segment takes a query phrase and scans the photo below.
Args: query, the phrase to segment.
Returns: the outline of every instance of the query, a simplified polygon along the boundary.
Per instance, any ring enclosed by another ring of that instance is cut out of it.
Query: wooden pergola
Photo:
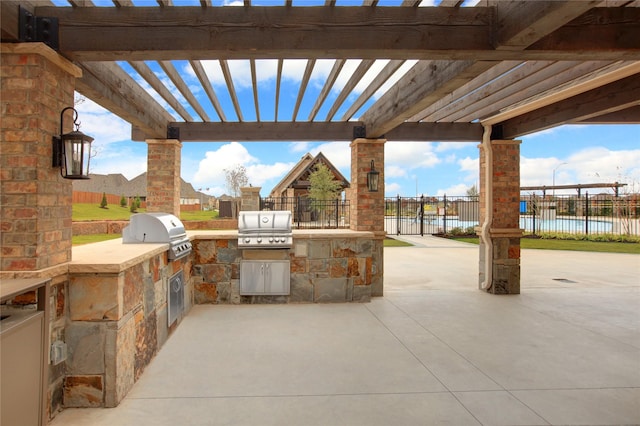
[[[58,6],[47,0],[2,1],[2,41],[45,41],[81,68],[84,74],[76,82],[76,91],[132,124],[133,141],[177,136],[183,142],[209,141],[352,140],[354,136],[391,141],[480,141],[484,125],[492,125],[494,134],[509,139],[567,123],[640,123],[640,1],[620,0],[542,1],[482,0],[472,7],[461,7],[461,0],[443,0],[435,7],[419,7],[421,0],[404,0],[400,5],[387,7],[375,0],[364,0],[361,6],[341,6],[340,1],[328,0],[324,5],[309,7],[305,1],[279,0],[260,7],[247,0],[239,7],[223,6],[215,0],[201,0],[184,7],[185,1],[159,0],[145,3],[129,0],[112,0],[110,7],[98,7],[90,0],[68,0],[68,5]],[[257,73],[263,58],[277,62],[275,120],[261,120]],[[280,108],[283,64],[292,59],[306,60],[292,117],[283,117]],[[249,61],[253,86],[253,104],[240,104],[229,63],[235,60]],[[333,60],[332,68],[310,111],[301,107],[310,78],[318,60]],[[234,107],[224,109],[203,65],[205,61],[216,61],[224,74],[226,91]],[[328,96],[347,60],[361,61],[335,99]],[[183,61],[187,61],[207,96],[200,100],[185,81]],[[357,97],[353,90],[377,61],[386,62]],[[372,103],[373,95],[400,69],[407,69],[395,83]],[[165,103],[158,102],[142,85],[149,86]],[[165,76],[153,72],[150,61],[157,63]],[[183,99],[163,83],[169,79]],[[327,101],[328,113],[322,117],[318,112]],[[249,110],[256,120],[243,119]],[[410,67],[400,68],[408,61],[418,61]],[[36,24],[25,28],[24,20]]]

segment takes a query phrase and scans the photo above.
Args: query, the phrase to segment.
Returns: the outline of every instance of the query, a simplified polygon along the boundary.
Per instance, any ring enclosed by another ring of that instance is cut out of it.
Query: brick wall
[[[351,229],[358,231],[370,231],[384,234],[384,146],[385,140],[355,139],[351,145],[351,187],[348,193],[350,197]],[[375,162],[375,168],[379,173],[379,187],[378,192],[369,192],[367,185],[367,174],[371,169],[371,160]]]
[[[60,113],[64,107],[73,106],[75,77],[79,74],[79,70],[42,44],[36,43],[32,46],[20,44],[15,46],[2,45],[2,56],[0,77],[1,141],[0,166],[1,220],[0,224],[2,255],[0,271],[25,271],[42,269],[69,261],[71,257],[71,204],[72,188],[71,181],[62,179],[59,168],[52,168],[52,136],[60,134]],[[65,117],[65,133],[71,130],[72,118]]]

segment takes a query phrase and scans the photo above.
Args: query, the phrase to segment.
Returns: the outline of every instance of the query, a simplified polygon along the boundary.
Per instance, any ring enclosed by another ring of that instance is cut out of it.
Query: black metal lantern
[[[372,192],[377,192],[378,190],[379,178],[379,172],[375,170],[374,161],[375,160],[371,160],[371,168],[370,170],[367,174],[367,186],[369,191]]]
[[[60,118],[60,137],[53,136],[53,154],[52,167],[59,167],[62,177],[68,179],[89,179],[89,164],[91,149],[91,144],[94,138],[79,131],[78,114],[76,110],[72,107],[66,107],[61,111]],[[63,134],[63,121],[64,113],[68,110],[72,110],[74,114],[73,122],[76,128],[75,130],[69,133]]]

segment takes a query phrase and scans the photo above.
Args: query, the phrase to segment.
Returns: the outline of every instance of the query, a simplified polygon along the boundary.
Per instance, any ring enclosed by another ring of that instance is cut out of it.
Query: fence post
[[[589,202],[588,191],[586,191],[585,194],[585,234],[589,236]]]
[[[443,232],[446,236],[447,232],[447,197],[445,193],[443,199],[444,206],[443,225]]]
[[[400,221],[400,217],[401,201],[399,194],[397,197],[396,214],[396,234],[399,235],[400,235],[400,225],[401,225]]]
[[[536,224],[537,206],[537,202],[533,197],[532,202],[532,211],[533,215],[532,222],[533,229],[532,231],[533,235],[536,235]]]
[[[338,200],[336,199],[334,200],[335,206],[335,218],[336,228],[338,228],[339,213],[339,209]]]
[[[420,200],[419,218],[420,220],[420,235],[424,237],[424,195],[421,195]]]

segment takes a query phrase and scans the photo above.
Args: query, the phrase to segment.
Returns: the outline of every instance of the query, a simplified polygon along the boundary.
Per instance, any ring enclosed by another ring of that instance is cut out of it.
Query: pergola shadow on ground
[[[609,425],[640,423],[640,340],[638,255],[571,253],[537,250],[523,250],[522,262],[524,294],[493,297],[476,289],[478,246],[432,237],[405,237],[416,246],[385,248],[385,296],[366,304],[314,304],[239,306],[196,306],[146,370],[142,378],[116,409],[69,409],[58,415],[51,425],[214,425],[231,424],[254,425],[387,425],[391,424],[522,425],[564,424]]]

